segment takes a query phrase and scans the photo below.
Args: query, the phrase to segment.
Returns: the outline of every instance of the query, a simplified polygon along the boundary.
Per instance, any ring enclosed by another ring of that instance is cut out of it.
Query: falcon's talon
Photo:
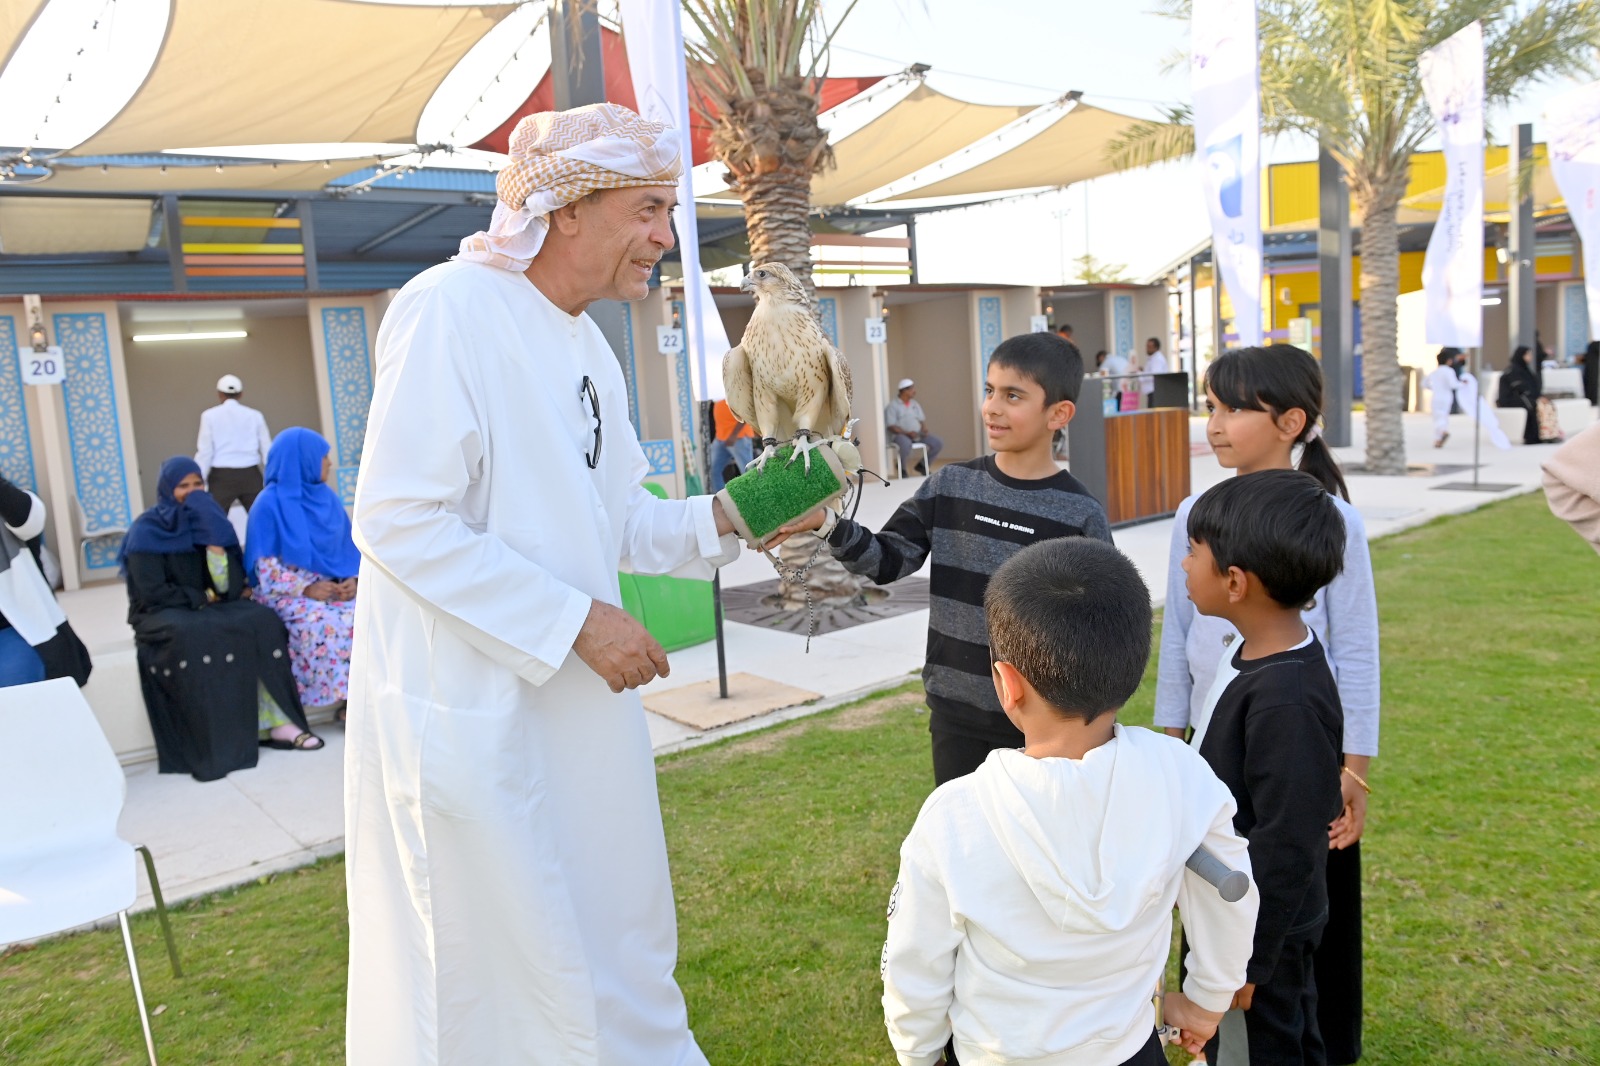
[[[809,431],[801,430],[796,436],[793,442],[793,451],[787,463],[792,464],[796,458],[803,458],[803,471],[809,475],[810,453],[823,445],[824,440],[816,439]]]
[[[777,454],[778,447],[775,441],[767,440],[761,453],[754,458],[744,469],[748,470],[753,468],[760,472],[764,472],[764,468],[767,462]]]

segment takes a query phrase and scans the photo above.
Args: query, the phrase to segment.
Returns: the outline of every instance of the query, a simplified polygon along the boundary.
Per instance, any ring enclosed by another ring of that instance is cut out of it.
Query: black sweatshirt
[[[1340,787],[1343,715],[1338,693],[1322,647],[1313,635],[1307,646],[1251,660],[1242,659],[1242,643],[1232,659],[1237,675],[1217,700],[1199,752],[1232,793],[1238,806],[1233,827],[1248,840],[1252,869],[1261,900],[1247,982],[1261,985],[1272,975],[1285,940],[1310,936],[1327,920],[1326,868],[1330,825],[1343,808]]]
[[[1057,537],[1086,536],[1110,543],[1112,539],[1104,508],[1070,472],[1035,480],[1013,478],[1000,471],[992,455],[939,468],[903,503],[877,535],[853,521],[840,519],[828,542],[833,555],[849,570],[884,585],[916,572],[931,553],[929,630],[923,679],[932,721],[945,731],[984,738],[1006,738],[1015,733],[994,693],[983,599],[990,577],[1005,561],[1030,544]]]

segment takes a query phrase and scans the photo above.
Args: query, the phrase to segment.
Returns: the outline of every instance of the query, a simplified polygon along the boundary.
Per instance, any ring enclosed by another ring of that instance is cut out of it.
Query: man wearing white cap
[[[659,501],[641,487],[648,467],[629,421],[626,386],[618,361],[584,310],[594,299],[643,299],[657,261],[674,244],[669,217],[681,168],[676,134],[621,107],[605,104],[525,117],[513,134],[490,229],[463,240],[460,255],[410,281],[387,310],[377,339],[377,376],[354,507],[354,537],[363,554],[347,723],[346,817],[351,949],[346,1060],[353,1066],[704,1066],[674,976],[677,931],[649,735],[635,688],[668,671],[663,649],[620,605],[618,570],[705,576],[739,552],[730,524],[711,498]]]
[[[897,385],[897,397],[886,406],[885,417],[892,443],[900,452],[900,467],[902,471],[909,469],[913,442],[922,443],[927,447],[926,460],[929,465],[938,455],[944,446],[941,439],[927,432],[926,417],[920,404],[915,400],[916,390],[914,379],[904,377]],[[924,475],[930,472],[926,464],[918,471]]]
[[[263,488],[262,471],[272,439],[261,412],[240,403],[244,383],[234,374],[225,374],[217,381],[218,405],[202,412],[195,461],[200,467],[211,495],[226,512],[236,499],[247,512]]]

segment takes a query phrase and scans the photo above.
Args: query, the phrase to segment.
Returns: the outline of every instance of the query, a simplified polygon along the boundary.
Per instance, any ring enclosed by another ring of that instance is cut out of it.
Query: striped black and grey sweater
[[[916,572],[931,553],[929,630],[923,679],[933,726],[946,731],[981,737],[1007,735],[1012,729],[994,694],[983,599],[991,574],[1020,549],[1041,540],[1069,536],[1089,536],[1111,543],[1109,525],[1102,505],[1067,471],[1037,481],[1013,478],[998,470],[993,455],[937,469],[876,535],[856,522],[840,519],[828,542],[833,555],[849,570],[884,585]]]

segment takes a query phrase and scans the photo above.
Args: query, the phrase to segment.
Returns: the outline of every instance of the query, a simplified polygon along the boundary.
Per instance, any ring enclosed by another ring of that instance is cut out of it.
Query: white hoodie
[[[902,1066],[932,1066],[952,1033],[962,1066],[1106,1066],[1123,1062],[1148,1041],[1155,1025],[1152,999],[1170,951],[1173,903],[1179,906],[1190,945],[1184,991],[1198,1006],[1221,1012],[1245,981],[1259,899],[1254,883],[1239,903],[1225,903],[1214,888],[1183,866],[1201,842],[1230,867],[1250,871],[1247,844],[1231,827],[1236,806],[1227,788],[1183,741],[1144,729],[1115,726],[1115,738],[1078,759],[1035,759],[1014,750],[995,750],[975,773],[939,787],[928,799],[901,850],[900,874],[889,903],[889,930],[882,957],[886,1026]]]

